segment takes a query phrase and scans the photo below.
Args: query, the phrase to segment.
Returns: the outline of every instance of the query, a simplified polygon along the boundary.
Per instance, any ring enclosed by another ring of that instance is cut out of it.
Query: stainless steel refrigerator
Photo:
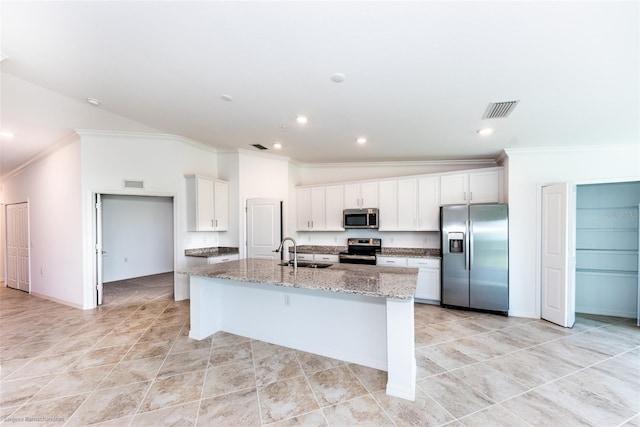
[[[506,315],[508,311],[508,209],[507,204],[480,204],[478,205],[454,205],[441,207],[442,281],[442,305],[468,308],[499,312]]]

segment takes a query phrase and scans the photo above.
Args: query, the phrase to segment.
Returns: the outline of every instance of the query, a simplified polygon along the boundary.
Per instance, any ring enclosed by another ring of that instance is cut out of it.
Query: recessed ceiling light
[[[221,97],[221,99],[229,102],[233,100],[232,96],[231,96],[227,94],[222,94]]]
[[[86,99],[88,103],[94,106],[99,106],[101,105],[101,101],[95,98],[88,98]]]
[[[278,142],[277,142],[273,144],[273,148],[276,149],[280,149],[282,148],[282,144]]]
[[[308,123],[308,119],[307,117],[302,115],[298,115],[297,117],[296,115],[296,122],[300,124],[304,124]]]
[[[489,128],[488,128],[477,129],[477,133],[482,136],[487,136],[493,133],[493,129]]]
[[[0,131],[0,137],[12,138],[16,135],[12,133],[7,131]]]
[[[361,145],[364,145],[367,141],[368,140],[364,137],[358,137],[356,140],[357,143]]]
[[[344,81],[346,78],[347,77],[343,74],[341,73],[335,73],[331,76],[331,80],[336,83],[340,83]]]

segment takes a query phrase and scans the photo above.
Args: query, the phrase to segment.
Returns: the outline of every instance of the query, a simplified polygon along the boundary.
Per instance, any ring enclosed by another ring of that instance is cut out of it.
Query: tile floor
[[[413,403],[385,395],[385,373],[375,370],[224,333],[199,341],[188,339],[188,302],[172,302],[172,274],[130,280],[106,285],[104,307],[90,311],[77,310],[6,288],[0,288],[0,417],[7,425],[122,426],[255,426],[271,424],[281,426],[419,425],[484,426],[640,426],[640,331],[631,320],[581,315],[573,329],[564,329],[540,320],[501,317],[416,304],[416,336],[418,368],[417,400]]]

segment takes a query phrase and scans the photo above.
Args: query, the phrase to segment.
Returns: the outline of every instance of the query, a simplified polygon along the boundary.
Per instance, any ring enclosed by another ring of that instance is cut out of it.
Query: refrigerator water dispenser
[[[449,234],[449,253],[463,253],[464,244],[463,243],[464,237],[464,233],[460,232],[453,232]]]

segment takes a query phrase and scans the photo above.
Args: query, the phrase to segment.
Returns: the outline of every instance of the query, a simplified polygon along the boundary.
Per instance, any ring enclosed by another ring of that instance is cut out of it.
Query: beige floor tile
[[[420,348],[416,348],[415,354],[416,352],[417,375],[416,373],[417,379],[421,379],[446,371],[446,369],[434,361],[430,358],[425,353],[429,347],[422,347]]]
[[[209,361],[210,366],[221,366],[223,365],[252,359],[251,343],[248,341],[239,344],[229,345],[217,347],[213,347],[211,350]]]
[[[123,360],[131,360],[148,358],[152,358],[160,356],[164,357],[168,354],[172,345],[172,340],[159,340],[157,341],[153,341],[139,342],[133,346],[125,356]]]
[[[464,426],[471,427],[485,427],[489,426],[494,427],[527,427],[528,424],[511,412],[500,405],[494,405],[483,410],[464,417],[459,420]]]
[[[79,370],[68,371],[64,372],[57,376],[51,381],[37,394],[33,397],[32,401],[48,400],[53,398],[93,392],[116,365],[102,366]]]
[[[195,425],[200,402],[196,401],[190,403],[161,409],[154,411],[146,412],[136,415],[129,426],[133,427],[145,427],[149,426],[160,427],[190,427]]]
[[[480,362],[458,349],[455,342],[446,342],[448,343],[437,344],[432,346],[416,349],[420,354],[430,359],[439,365],[449,370],[463,367],[475,363]]]
[[[182,373],[206,369],[209,362],[209,356],[210,350],[206,348],[203,349],[180,353],[171,354],[167,355],[165,360],[158,374],[158,377],[174,375]]]
[[[99,386],[99,388],[109,388],[122,385],[153,380],[156,376],[164,359],[163,355],[155,358],[133,360],[129,361],[123,361],[119,363],[109,372],[107,376]]]
[[[395,423],[398,427],[407,426],[441,426],[456,419],[423,390],[419,386],[416,390],[416,397],[415,402],[386,395],[384,391],[376,392],[374,396],[381,406]]]
[[[324,408],[323,412],[330,426],[344,426],[365,425],[381,427],[388,426],[394,426],[393,422],[371,395],[367,395],[360,398],[348,401],[337,405]]]
[[[326,357],[314,354],[301,351],[295,351],[297,357],[301,365],[304,372],[308,375],[323,370],[335,367],[344,365],[346,363],[339,360]]]
[[[24,420],[29,419],[22,425],[35,426],[62,426],[68,421],[71,416],[87,398],[90,394],[83,394],[81,395],[69,396],[43,401],[26,404],[13,414],[11,418],[15,420]],[[18,426],[22,423],[11,423]]]
[[[173,406],[199,400],[201,397],[201,392],[206,370],[202,370],[168,377],[157,378],[153,383],[140,408],[140,412],[145,412],[160,409],[169,406]]]
[[[8,407],[21,405],[29,400],[41,390],[50,382],[54,379],[56,375],[45,375],[45,376],[3,381],[0,388],[0,407]]]
[[[460,388],[460,379],[450,373],[445,373],[418,381],[418,386],[450,413],[455,417],[459,418],[472,413],[483,409],[495,403],[484,395],[472,388],[464,385]]]
[[[485,363],[480,363],[452,371],[452,374],[471,386],[475,389],[495,402],[500,402],[528,391],[528,388],[514,380],[502,374]]]
[[[149,341],[169,340],[174,341],[178,334],[183,327],[180,325],[172,325],[168,326],[154,326],[150,328],[144,333],[140,339],[140,342]]]
[[[256,379],[254,365],[253,361],[249,360],[221,366],[208,368],[202,394],[202,399],[256,387]]]
[[[129,415],[133,415],[140,404],[149,387],[150,382],[145,382],[94,391],[80,407],[69,420],[66,426],[70,427],[87,425],[121,418]]]
[[[109,365],[119,362],[127,353],[131,347],[131,345],[122,345],[122,346],[98,348],[90,350],[76,360],[69,369],[72,370],[83,369],[91,367]]]
[[[280,355],[287,355],[292,354],[293,350],[289,348],[265,342],[257,340],[251,340],[251,349],[255,360]]]
[[[255,365],[255,370],[256,382],[258,386],[263,386],[270,383],[290,378],[304,375],[302,368],[296,356],[293,351],[289,351],[274,354],[270,356],[263,358],[254,361]]]
[[[318,372],[309,376],[309,382],[317,400],[321,407],[329,406],[362,396],[368,393],[357,378],[347,366],[342,366]]]
[[[351,371],[358,379],[368,392],[373,393],[381,390],[385,390],[386,388],[388,377],[386,371],[371,368],[355,364],[349,364],[348,366]]]
[[[259,401],[261,407],[262,421],[266,424],[284,420],[319,409],[319,406],[305,377],[296,377],[273,383],[263,387],[258,388]]]
[[[82,351],[77,353],[67,353],[59,355],[45,355],[37,357],[7,378],[8,380],[15,379],[40,376],[59,373],[69,368],[78,358],[82,356]]]
[[[289,419],[271,424],[268,425],[271,427],[296,427],[300,426],[309,427],[323,427],[328,426],[327,422],[321,410],[317,410],[312,412],[294,417]]]
[[[259,426],[261,423],[257,394],[255,389],[248,389],[202,400],[197,420],[197,426]]]
[[[538,427],[561,426],[575,426],[592,425],[589,420],[568,410],[554,401],[534,391],[532,391],[501,403],[501,406],[507,409],[513,414],[526,421],[529,425]]]

